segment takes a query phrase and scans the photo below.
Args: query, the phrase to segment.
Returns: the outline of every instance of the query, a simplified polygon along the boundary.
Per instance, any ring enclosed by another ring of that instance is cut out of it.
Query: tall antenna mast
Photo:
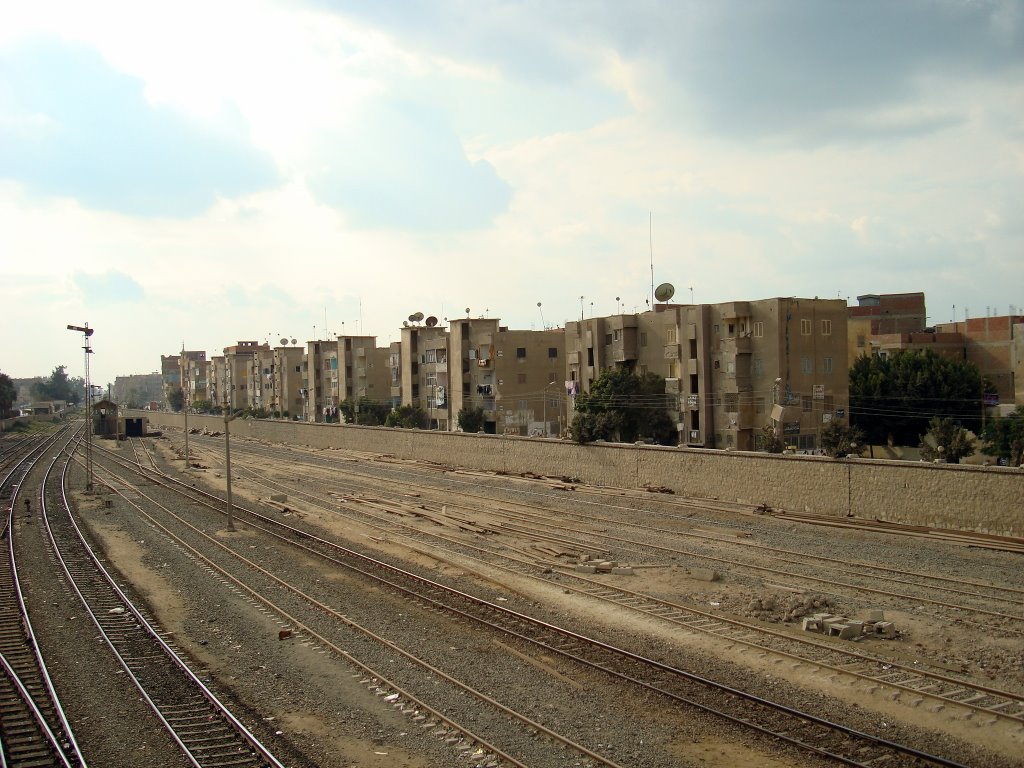
[[[649,211],[649,238],[650,260],[651,284],[651,307],[654,308],[655,297],[654,278],[653,255],[653,215],[652,211]]]

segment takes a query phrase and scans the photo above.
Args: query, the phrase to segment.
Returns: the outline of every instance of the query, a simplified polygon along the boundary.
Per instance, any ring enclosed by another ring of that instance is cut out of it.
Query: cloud
[[[130,276],[120,271],[110,270],[102,273],[75,272],[72,278],[73,282],[76,287],[90,303],[104,304],[142,301],[145,297],[145,292],[140,284]]]
[[[36,194],[74,197],[87,206],[135,215],[189,217],[204,211],[219,196],[230,196],[252,191],[277,183],[277,173],[269,157],[249,147],[244,137],[209,131],[166,108],[155,108],[146,102],[142,81],[113,71],[95,51],[84,47],[66,46],[50,41],[37,41],[0,54],[0,69],[5,72],[5,88],[0,94],[0,178],[14,179]]]
[[[317,156],[322,164],[307,176],[309,186],[319,200],[342,209],[353,225],[372,228],[387,227],[408,230],[459,230],[485,227],[507,208],[511,197],[511,186],[500,178],[488,160],[468,158],[462,144],[442,112],[421,103],[375,101],[321,145]]]

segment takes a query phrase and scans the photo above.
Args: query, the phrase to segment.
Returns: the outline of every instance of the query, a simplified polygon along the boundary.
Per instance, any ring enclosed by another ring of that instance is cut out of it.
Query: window
[[[813,373],[812,359],[808,356],[801,356],[801,372],[806,375],[809,375]]]
[[[765,397],[756,397],[755,400],[755,414],[763,414],[765,409]]]
[[[753,336],[761,339],[764,335],[764,321],[753,322]]]
[[[612,334],[608,333],[609,334],[605,334],[605,344],[607,345],[612,343],[613,338]]]
[[[613,337],[615,341],[617,341],[621,340],[621,329],[615,329],[613,332]]]
[[[648,367],[642,364],[638,366],[638,372],[640,376],[644,376],[646,375],[648,371]]]
[[[677,331],[676,327],[672,326],[666,329],[666,344],[673,344],[677,343]]]
[[[857,347],[862,349],[865,345],[865,335],[861,334],[857,334]]]
[[[640,331],[640,346],[643,347],[647,346],[647,331]]]
[[[829,337],[832,333],[832,320],[823,319],[821,322],[821,334]]]
[[[525,359],[527,355],[526,348],[522,347],[517,347],[516,352],[517,359]]]
[[[548,375],[548,384],[553,383],[557,380],[556,377],[557,374],[554,372],[549,372]]]
[[[520,410],[527,410],[529,406],[528,400],[517,400],[517,408]]]
[[[548,355],[549,359],[558,359],[558,347],[548,347]]]
[[[738,393],[732,392],[726,392],[724,398],[725,411],[732,413],[738,412]]]
[[[753,358],[751,362],[751,372],[753,376],[759,376],[763,374],[763,360],[760,358]]]
[[[812,335],[812,324],[811,320],[805,319],[801,319],[800,323],[801,335]]]
[[[689,359],[693,360],[697,359],[697,339],[689,339]]]
[[[831,374],[833,371],[833,357],[824,357],[822,361],[823,373],[826,374]]]
[[[425,356],[424,363],[436,363],[436,349],[430,349],[425,351]]]
[[[813,403],[812,397],[808,395],[802,395],[801,400],[802,412],[808,413],[812,411]]]
[[[521,374],[517,374],[517,383],[520,384],[525,384],[527,381],[527,377],[525,373],[519,373]]]
[[[735,335],[735,324],[731,323],[729,323],[727,327],[728,331],[728,336],[732,337],[733,336]]]

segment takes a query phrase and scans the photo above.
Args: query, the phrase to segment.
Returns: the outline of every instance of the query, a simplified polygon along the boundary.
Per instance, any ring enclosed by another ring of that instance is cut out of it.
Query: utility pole
[[[226,530],[231,531],[236,531],[233,521],[233,514],[230,453],[230,439],[229,424],[236,417],[226,412],[224,416],[225,436],[226,481],[226,513],[227,519]]]
[[[67,325],[67,329],[83,333],[83,347],[85,355],[85,389],[86,411],[86,470],[87,474],[86,491],[90,493],[93,489],[92,433],[92,419],[90,369],[90,355],[93,351],[90,346],[90,338],[95,329],[89,327],[87,322],[82,326]]]

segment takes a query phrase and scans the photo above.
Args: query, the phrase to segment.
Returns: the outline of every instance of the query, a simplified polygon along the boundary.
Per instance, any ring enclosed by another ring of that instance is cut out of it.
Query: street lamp
[[[93,488],[92,434],[92,421],[90,369],[90,355],[93,351],[90,346],[89,338],[93,335],[94,329],[89,327],[88,322],[83,326],[67,325],[67,330],[83,333],[83,346],[85,357],[86,434],[86,468],[87,474],[86,491],[91,492]]]
[[[544,424],[544,437],[550,437],[549,424],[546,417],[547,394],[547,389],[558,382],[553,381],[544,386],[542,393],[543,404],[542,409],[542,416]]]
[[[232,488],[231,483],[230,441],[229,423],[237,417],[229,412],[225,412],[224,416],[225,436],[226,481],[226,511],[227,519],[226,530],[231,531],[236,531],[233,521]]]

